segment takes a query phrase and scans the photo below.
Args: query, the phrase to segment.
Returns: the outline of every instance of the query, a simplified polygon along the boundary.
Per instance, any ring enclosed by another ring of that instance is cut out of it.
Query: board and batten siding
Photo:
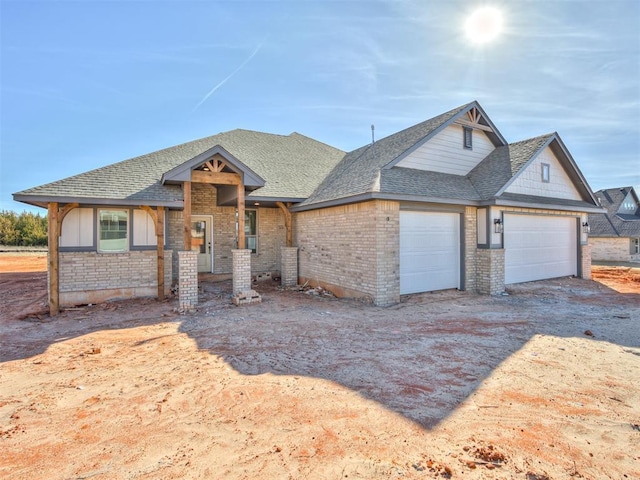
[[[546,147],[518,176],[505,191],[511,193],[539,196],[565,199],[572,200],[582,200],[571,180],[558,160],[549,147]],[[542,182],[542,163],[550,165],[550,173],[549,182]]]
[[[59,242],[59,247],[92,247],[94,244],[94,208],[74,208],[64,217],[61,228],[61,234]]]
[[[157,245],[157,238],[155,232],[155,226],[154,221],[150,215],[144,210],[135,209],[133,212],[133,246],[153,246]]]
[[[402,159],[396,166],[401,167],[459,175],[466,175],[482,160],[494,150],[494,146],[484,132],[480,130],[473,130],[472,149],[465,149],[463,145],[463,127],[458,125],[450,125],[432,138]]]

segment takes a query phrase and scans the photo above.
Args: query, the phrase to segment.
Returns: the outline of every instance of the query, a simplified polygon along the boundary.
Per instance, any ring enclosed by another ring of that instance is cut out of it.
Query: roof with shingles
[[[592,193],[585,182],[583,189],[584,202],[569,202],[565,200],[521,197],[514,199],[502,191],[546,145],[558,147],[565,156],[570,157],[556,133],[508,144],[474,101],[347,153],[297,133],[286,136],[239,129],[225,132],[137,157],[15,194],[16,200],[45,203],[62,197],[70,201],[89,201],[99,199],[108,203],[119,202],[180,206],[183,193],[179,185],[162,184],[163,174],[192,162],[215,147],[220,146],[264,181],[264,185],[247,195],[253,199],[284,199],[300,201],[296,209],[311,209],[333,204],[346,203],[377,195],[388,198],[459,203],[466,201],[471,203],[513,200],[518,202],[545,203],[578,207],[594,207],[590,200]],[[465,176],[397,167],[398,161],[452,123],[465,115],[472,108],[479,109],[491,129],[492,141],[497,147]],[[577,172],[577,184],[582,181],[581,173]]]
[[[595,194],[601,204],[607,211],[606,213],[596,214],[589,214],[588,219],[590,227],[590,236],[597,237],[640,237],[640,207],[637,208],[635,214],[621,214],[617,213],[626,197],[631,193],[638,204],[638,197],[632,186],[599,190]]]
[[[237,129],[178,145],[120,162],[58,181],[18,192],[17,196],[32,196],[119,200],[133,200],[143,202],[182,202],[182,192],[180,186],[161,184],[161,178],[164,173],[218,144],[231,153],[265,180],[265,186],[253,192],[253,197],[307,198],[331,169],[346,154],[340,150],[295,132],[287,136]]]
[[[518,174],[527,163],[549,140],[554,134],[547,134],[496,148],[467,175],[480,197],[484,200],[494,197],[512,178]]]
[[[364,146],[346,154],[308,199],[300,205],[309,205],[346,198],[364,193],[385,191],[384,180],[388,178],[395,188],[399,185],[398,178],[402,174],[380,174],[381,169],[461,112],[468,108],[476,102],[471,102],[379,140],[372,144]]]

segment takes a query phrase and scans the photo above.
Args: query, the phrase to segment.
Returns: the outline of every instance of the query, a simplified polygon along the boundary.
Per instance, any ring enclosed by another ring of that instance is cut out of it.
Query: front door
[[[212,272],[212,218],[209,216],[193,216],[191,224],[191,250],[198,252],[198,272]]]

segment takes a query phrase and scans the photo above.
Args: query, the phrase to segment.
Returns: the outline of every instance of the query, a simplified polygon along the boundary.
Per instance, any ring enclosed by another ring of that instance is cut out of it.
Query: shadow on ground
[[[181,316],[175,314],[176,301],[134,300],[68,310],[55,320],[37,317],[24,321],[0,317],[2,327],[0,361],[4,362],[32,356],[44,351],[53,343],[101,330],[123,329],[178,321],[180,331],[194,340],[199,348],[223,359],[236,370],[245,375],[273,374],[312,377],[336,382],[428,428],[434,427],[468,397],[494,369],[537,334],[589,338],[635,348],[640,347],[640,295],[618,293],[595,282],[569,278],[513,286],[507,296],[489,297],[454,291],[408,296],[397,306],[381,308],[347,300],[310,296],[300,292],[279,289],[274,283],[266,282],[255,286],[263,295],[263,303],[236,307],[230,304],[230,282],[200,282],[200,303],[196,314]]]

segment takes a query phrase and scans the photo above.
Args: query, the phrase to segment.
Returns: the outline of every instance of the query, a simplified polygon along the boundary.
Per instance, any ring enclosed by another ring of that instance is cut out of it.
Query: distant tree
[[[18,217],[15,212],[7,211],[0,211],[0,245],[14,246],[19,244],[20,237],[20,233],[17,228]]]
[[[47,217],[29,212],[23,212],[19,215],[11,211],[0,211],[0,245],[17,246],[46,246],[48,242],[47,231]]]

